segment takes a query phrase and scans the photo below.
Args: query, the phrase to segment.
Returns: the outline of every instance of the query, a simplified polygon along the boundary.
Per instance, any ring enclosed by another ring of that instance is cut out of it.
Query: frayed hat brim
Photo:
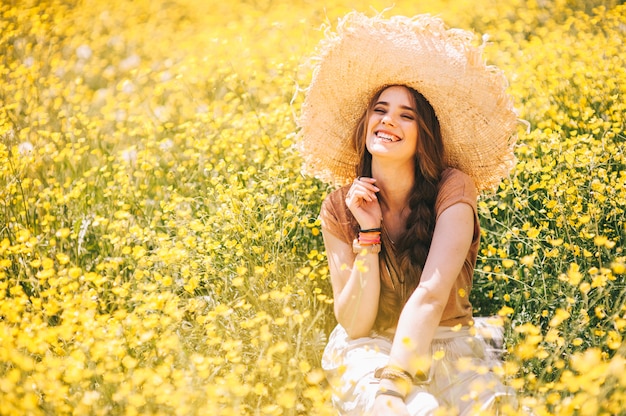
[[[440,124],[447,165],[459,169],[473,178],[479,190],[494,189],[509,172],[515,163],[513,148],[519,123],[512,99],[507,93],[507,81],[502,71],[495,67],[486,65],[482,57],[483,45],[472,45],[476,37],[470,32],[457,29],[447,29],[441,19],[426,14],[411,18],[397,16],[385,19],[380,16],[368,17],[360,13],[352,12],[339,22],[335,32],[328,29],[318,48],[311,84],[307,90],[298,122],[300,129],[299,146],[304,159],[305,172],[337,186],[353,180],[356,174],[357,154],[351,143],[353,131],[375,93],[385,86],[406,85],[420,92],[432,104]]]

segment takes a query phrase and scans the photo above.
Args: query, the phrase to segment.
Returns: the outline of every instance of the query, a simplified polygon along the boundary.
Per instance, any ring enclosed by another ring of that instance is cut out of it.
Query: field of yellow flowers
[[[0,4],[0,415],[333,415],[319,361],[329,329],[334,325],[327,271],[317,215],[328,186],[300,173],[295,120],[311,73],[307,61],[326,26],[354,8],[373,13],[391,6],[391,2],[245,0],[235,1],[199,0],[8,0]],[[480,199],[483,236],[473,299],[477,315],[499,315],[505,319],[507,353],[502,373],[520,393],[520,402],[537,415],[626,415],[626,220],[626,5],[619,1],[547,0],[399,0],[387,14],[439,13],[449,24],[491,36],[485,58],[504,69],[527,130],[520,128],[517,168],[496,192]]]

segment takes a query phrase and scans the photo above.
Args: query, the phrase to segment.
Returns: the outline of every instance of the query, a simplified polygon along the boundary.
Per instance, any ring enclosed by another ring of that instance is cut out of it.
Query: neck
[[[380,188],[380,193],[386,209],[392,212],[400,213],[407,207],[414,181],[414,167],[412,164],[403,166],[395,166],[378,162],[372,159],[372,175],[376,180],[376,186]]]

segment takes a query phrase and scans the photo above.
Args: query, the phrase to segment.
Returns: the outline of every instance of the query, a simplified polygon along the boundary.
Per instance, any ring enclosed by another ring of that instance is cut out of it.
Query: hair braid
[[[427,258],[435,225],[435,217],[434,206],[437,193],[437,186],[421,177],[420,171],[416,169],[416,179],[412,194],[409,202],[410,212],[407,219],[407,227],[396,245],[397,249],[400,272],[405,278],[405,289],[401,297],[402,305],[406,302],[407,298],[415,289],[419,283],[422,270]]]

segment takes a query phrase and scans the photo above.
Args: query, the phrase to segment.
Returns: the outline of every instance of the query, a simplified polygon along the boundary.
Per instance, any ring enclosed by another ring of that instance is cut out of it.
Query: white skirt
[[[439,327],[431,345],[431,351],[433,358],[427,383],[413,387],[405,401],[411,416],[432,415],[439,409],[451,415],[495,414],[497,404],[505,400],[513,405],[514,397],[511,390],[503,385],[499,377],[492,371],[494,367],[500,365],[498,351],[488,344],[483,337],[471,335],[469,328],[465,327],[457,332],[448,327]],[[366,415],[372,408],[380,379],[375,376],[376,370],[388,364],[392,342],[390,338],[374,333],[369,337],[350,339],[343,327],[337,325],[331,334],[322,358],[322,366],[333,391],[332,400],[340,415]]]

